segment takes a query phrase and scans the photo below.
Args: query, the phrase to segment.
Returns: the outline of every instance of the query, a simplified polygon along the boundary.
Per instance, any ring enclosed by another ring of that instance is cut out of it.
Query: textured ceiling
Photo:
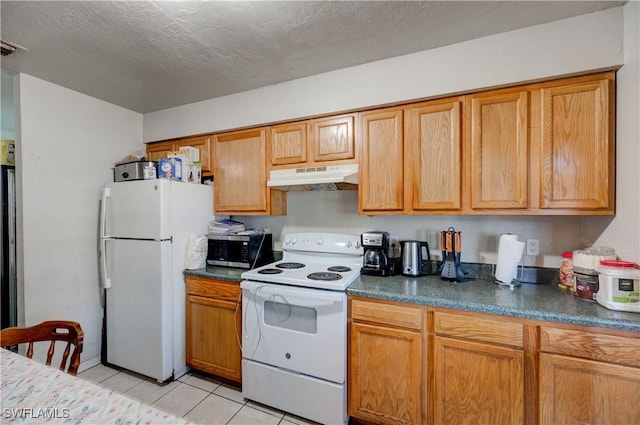
[[[2,1],[0,5],[2,40],[17,44],[27,49],[2,58],[2,68],[14,72],[23,72],[136,111],[144,113],[257,88],[311,75],[392,57],[604,9],[620,5],[624,1],[438,1],[416,2],[358,1],[354,2],[298,1],[217,2],[213,1],[66,1]]]

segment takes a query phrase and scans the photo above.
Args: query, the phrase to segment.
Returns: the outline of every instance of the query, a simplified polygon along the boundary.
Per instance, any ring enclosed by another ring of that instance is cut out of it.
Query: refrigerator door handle
[[[106,219],[107,219],[106,215],[107,211],[106,209],[107,199],[111,197],[110,188],[104,187],[102,191],[101,201],[100,216],[100,238],[104,238],[108,237],[106,234]]]
[[[108,275],[107,268],[107,244],[109,241],[109,239],[101,238],[100,243],[100,256],[101,276],[101,280],[103,284],[103,289],[109,289],[111,286],[111,279]]]

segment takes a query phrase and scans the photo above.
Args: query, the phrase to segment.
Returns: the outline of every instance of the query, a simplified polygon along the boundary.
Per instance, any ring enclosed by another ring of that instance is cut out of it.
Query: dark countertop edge
[[[542,321],[547,321],[565,324],[570,324],[595,327],[629,331],[640,332],[640,323],[622,321],[618,319],[606,319],[553,312],[534,310],[510,308],[496,305],[479,304],[467,301],[462,302],[458,301],[440,298],[428,298],[413,296],[404,296],[400,294],[394,294],[364,290],[347,288],[347,295],[357,296],[368,298],[400,302],[411,304],[440,307],[498,315]]]

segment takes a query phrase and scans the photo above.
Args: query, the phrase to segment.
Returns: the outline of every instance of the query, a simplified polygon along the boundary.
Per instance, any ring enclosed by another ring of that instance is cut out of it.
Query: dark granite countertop
[[[640,332],[640,314],[610,310],[594,302],[576,297],[571,293],[561,290],[555,283],[539,284],[524,283],[520,286],[512,289],[498,285],[485,276],[464,282],[444,282],[437,276],[428,276],[412,278],[402,276],[380,277],[361,275],[347,290],[347,294],[351,295],[416,304],[457,309],[546,321]],[[197,270],[185,270],[185,275],[240,282],[240,274],[247,269],[208,266]]]
[[[495,284],[492,280],[479,279],[462,282],[445,282],[438,276],[428,276],[417,278],[411,278],[402,276],[384,277],[362,276],[347,288],[348,295],[358,296],[440,307],[457,309],[531,319],[640,332],[640,314],[636,313],[609,310],[595,302],[576,297],[572,293],[561,290],[556,284],[533,284],[525,283],[513,289]]]
[[[202,277],[207,278],[219,280],[224,280],[228,281],[239,282],[242,280],[240,276],[242,272],[247,271],[247,269],[216,266],[207,265],[205,268],[193,270],[184,270],[184,274],[188,276]]]

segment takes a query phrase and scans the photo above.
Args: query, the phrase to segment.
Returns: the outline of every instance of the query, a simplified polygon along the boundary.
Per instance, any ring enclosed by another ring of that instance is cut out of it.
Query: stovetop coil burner
[[[283,273],[283,270],[280,269],[268,268],[267,269],[263,269],[258,271],[257,273],[262,274],[268,274],[266,275],[272,274],[276,274]]]
[[[344,266],[332,266],[327,268],[327,270],[331,272],[337,272],[341,273],[348,272],[352,270],[350,267]]]
[[[343,276],[338,273],[328,272],[316,272],[308,275],[307,274],[307,278],[312,280],[331,281],[335,281],[339,280],[343,278]]]
[[[275,265],[277,266],[275,267],[282,269],[297,269],[305,267],[305,265],[301,263],[297,262],[283,262]]]

